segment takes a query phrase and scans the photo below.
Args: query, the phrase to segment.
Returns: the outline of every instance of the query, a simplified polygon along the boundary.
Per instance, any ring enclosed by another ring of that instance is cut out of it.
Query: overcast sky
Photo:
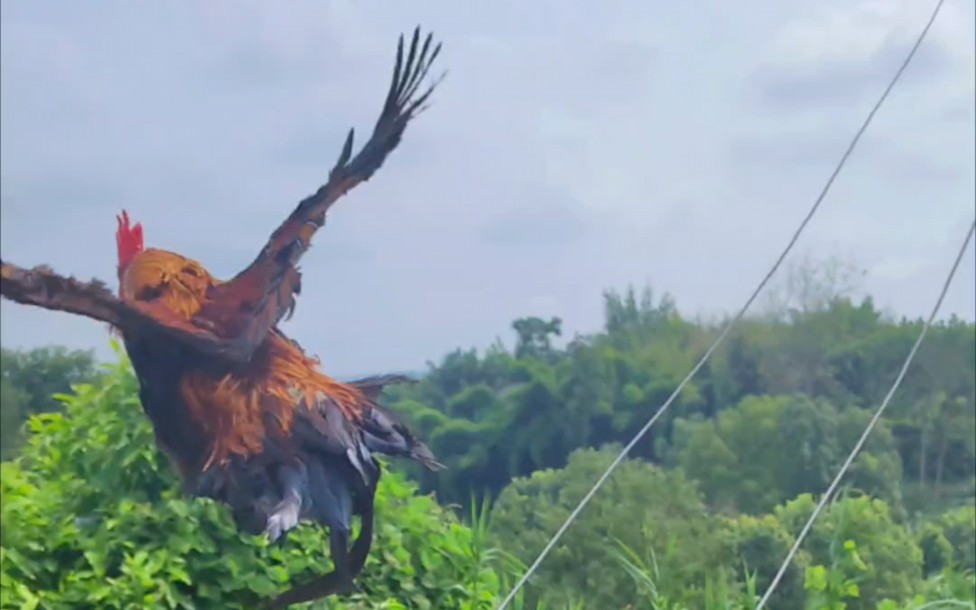
[[[562,316],[567,334],[597,330],[602,320],[601,290],[632,283],[670,292],[687,315],[713,315],[739,307],[783,246],[924,23],[933,0],[782,0],[677,2],[552,0],[388,2],[373,1],[82,3],[4,0],[0,20],[2,255],[22,265],[48,263],[61,272],[115,281],[114,215],[123,207],[144,224],[147,243],[201,260],[217,277],[228,277],[247,264],[295,203],[323,182],[350,125],[367,135],[388,86],[397,35],[420,23],[445,42],[439,65],[450,70],[431,108],[408,129],[403,143],[373,180],[340,202],[303,262],[305,278],[296,316],[284,328],[337,375],[416,368],[458,346],[486,346],[498,335],[509,341],[511,320],[524,315]],[[913,317],[926,313],[974,214],[974,8],[969,0],[949,0],[920,53],[874,122],[797,249],[798,255],[851,257],[867,270],[866,288],[885,309]],[[108,352],[105,326],[83,319],[2,303],[2,340],[8,348],[63,344]],[[944,307],[968,319],[975,316],[973,246]]]

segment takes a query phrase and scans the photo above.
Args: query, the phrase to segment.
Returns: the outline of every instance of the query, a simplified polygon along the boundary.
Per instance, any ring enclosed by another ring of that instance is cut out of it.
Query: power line
[[[496,610],[504,610],[514,599],[516,595],[538,569],[542,562],[592,498],[635,445],[641,440],[657,421],[670,407],[682,390],[707,361],[733,328],[742,318],[783,262],[821,205],[834,182],[874,117],[912,60],[938,14],[945,0],[938,0],[932,15],[903,62],[857,131],[807,214],[793,234],[787,245],[765,276],[739,311],[725,326],[711,346],[653,416],[622,450],[570,514]]]
[[[976,228],[976,221],[973,222],[965,238],[932,310],[893,384],[846,460],[815,508],[812,515],[801,530],[778,571],[754,610],[761,610],[776,588],[805,538],[828,500],[832,497],[837,487],[858,454],[898,388],[933,322],[941,306]]]

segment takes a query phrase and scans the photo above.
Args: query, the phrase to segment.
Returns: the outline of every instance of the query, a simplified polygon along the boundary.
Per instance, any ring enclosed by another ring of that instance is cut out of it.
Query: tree
[[[93,350],[72,350],[59,346],[50,346],[23,351],[6,349],[0,350],[0,367],[3,377],[8,379],[25,394],[28,411],[32,413],[51,411],[61,408],[59,402],[52,397],[57,394],[69,391],[72,385],[90,381],[97,375],[97,367]]]
[[[4,376],[0,378],[0,458],[5,459],[11,455],[19,444],[22,423],[25,419],[26,403],[26,396],[8,377]]]
[[[903,507],[901,482],[903,475],[902,462],[888,422],[882,418],[875,427],[848,472],[845,479],[846,485],[862,494],[884,500],[894,516],[901,521],[906,515]],[[865,409],[849,409],[838,414],[836,442],[839,450],[839,455],[846,458],[867,426],[873,415],[872,411]],[[831,472],[836,473],[841,466],[838,460]]]
[[[735,402],[749,395],[759,395],[765,392],[760,370],[760,351],[741,334],[734,334],[729,339],[726,358],[728,368],[733,384],[733,388],[730,399]]]
[[[805,492],[818,493],[826,489],[870,417],[870,413],[857,408],[840,413],[830,402],[802,397],[777,396],[773,397],[746,397],[735,408],[723,410],[714,420],[686,420],[676,424],[669,460],[700,483],[705,496],[713,507],[756,514],[770,510],[778,503]],[[881,423],[855,462],[848,479],[851,485],[864,492],[891,501],[900,512],[900,462],[895,444],[885,423]]]
[[[755,574],[757,590],[766,591],[795,540],[793,536],[775,516],[767,514],[757,517],[742,515],[732,520],[736,555],[741,558],[749,572]],[[770,602],[771,608],[802,608],[806,597],[803,588],[803,573],[809,562],[808,554],[801,551],[789,565]]]
[[[849,259],[834,255],[818,261],[807,255],[797,262],[791,263],[782,278],[767,293],[766,312],[775,319],[784,319],[791,315],[823,311],[836,301],[853,296],[861,288],[866,271]]]
[[[22,423],[31,415],[60,409],[60,403],[52,397],[56,394],[68,392],[73,385],[94,380],[98,373],[93,351],[71,350],[57,346],[23,350],[0,349],[0,375],[3,381],[0,405],[3,422],[3,432],[0,436],[0,457],[9,458],[19,445],[19,431]]]
[[[867,298],[851,300],[856,288],[839,269],[819,270],[808,264],[805,272],[813,277],[795,281],[791,305],[783,316],[745,318],[630,455],[681,469],[698,481],[711,509],[759,515],[802,492],[822,493],[883,398],[922,326],[919,320],[893,319]],[[418,386],[395,390],[409,419],[422,417],[425,436],[443,441],[438,451],[451,473],[422,479],[424,487],[447,501],[465,504],[473,497],[494,497],[511,479],[541,468],[561,468],[573,450],[629,441],[663,403],[712,342],[719,329],[715,322],[683,319],[670,297],[630,288],[604,293],[605,329],[575,338],[563,349],[555,348],[544,318],[524,318],[516,324],[523,334],[512,353],[497,342],[486,351],[460,350],[446,356]],[[844,481],[863,493],[886,500],[898,520],[911,513],[936,514],[972,498],[976,464],[976,324],[952,319],[935,325],[884,418],[876,428]],[[928,485],[940,477],[940,494],[917,492],[912,481],[923,471]],[[938,415],[924,427],[916,415],[920,411]]]
[[[727,575],[731,560],[731,544],[727,527],[721,521],[705,513],[695,485],[676,472],[669,472],[637,460],[627,460],[618,469],[574,525],[572,534],[558,544],[534,581],[536,591],[553,592],[557,606],[574,601],[587,600],[586,608],[622,608],[635,599],[639,592],[616,558],[622,543],[646,558],[649,564],[652,553],[668,589],[682,594],[675,602],[699,608],[705,576]],[[532,560],[616,454],[616,446],[601,450],[583,449],[571,454],[567,465],[564,469],[537,471],[531,477],[515,479],[501,494],[494,508],[493,525],[497,544],[526,562]]]
[[[936,523],[941,529],[952,549],[952,555],[948,565],[964,571],[976,571],[976,506],[971,504],[948,511],[939,518]]]
[[[700,482],[705,496],[711,505],[722,509],[758,513],[768,509],[789,496],[781,481],[781,473],[786,468],[785,460],[797,455],[786,456],[786,449],[792,450],[787,439],[780,432],[783,415],[794,399],[787,397],[747,397],[733,409],[722,411],[715,420],[689,421],[676,428],[673,454],[676,458],[676,463],[689,477]]]
[[[961,430],[964,434],[973,432],[971,427],[967,428],[963,422],[967,423],[972,420],[973,405],[966,397],[957,396],[942,402],[939,417],[939,424],[937,428],[938,440],[938,448],[935,475],[935,488],[937,494],[941,494],[946,465],[946,461],[951,440],[954,437],[958,437]]]
[[[518,336],[514,355],[518,358],[534,358],[545,359],[552,355],[553,350],[551,336],[561,336],[561,318],[554,317],[547,321],[537,317],[515,319],[511,326]]]

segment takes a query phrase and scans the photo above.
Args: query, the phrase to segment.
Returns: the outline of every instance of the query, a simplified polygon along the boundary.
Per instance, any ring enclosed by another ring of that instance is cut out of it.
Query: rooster
[[[350,590],[368,555],[372,539],[373,501],[382,469],[374,452],[413,458],[434,472],[444,467],[400,419],[377,403],[384,386],[410,380],[399,376],[378,376],[344,384],[325,375],[312,357],[278,328],[292,314],[300,288],[298,262],[331,206],[343,195],[372,176],[399,143],[409,121],[424,110],[437,81],[419,90],[440,49],[428,34],[422,42],[418,26],[405,57],[404,38],[400,37],[391,85],[373,134],[354,157],[351,129],[326,184],[302,201],[272,236],[253,262],[229,281],[216,280],[200,263],[167,250],[144,247],[142,224],[132,224],[125,210],[117,217],[118,295],[98,281],[84,282],[57,274],[47,267],[25,269],[1,260],[0,295],[15,302],[84,316],[108,323],[120,334],[139,382],[141,406],[153,425],[157,445],[170,457],[190,493],[219,500],[229,507],[240,529],[276,541],[304,519],[328,525],[334,570],[317,580],[293,587],[272,602],[273,609]],[[361,516],[360,534],[349,548],[353,515]]]

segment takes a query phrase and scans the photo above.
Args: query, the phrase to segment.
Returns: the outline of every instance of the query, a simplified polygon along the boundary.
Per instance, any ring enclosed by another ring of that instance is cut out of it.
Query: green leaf
[[[813,566],[807,569],[805,575],[804,586],[807,590],[816,591],[826,591],[828,583],[828,575],[825,566]]]

